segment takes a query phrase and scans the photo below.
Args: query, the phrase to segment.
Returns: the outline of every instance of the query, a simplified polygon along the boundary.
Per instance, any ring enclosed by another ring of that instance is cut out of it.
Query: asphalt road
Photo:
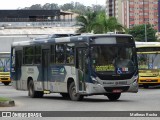
[[[147,89],[140,88],[138,93],[123,93],[118,101],[114,102],[110,102],[107,97],[106,97],[102,95],[97,95],[86,97],[85,97],[83,101],[72,101],[62,98],[61,95],[55,93],[55,94],[44,95],[44,97],[42,98],[32,98],[28,97],[28,92],[26,91],[19,91],[14,89],[11,85],[9,86],[5,86],[2,84],[0,84],[0,96],[12,98],[15,102],[16,106],[14,107],[2,107],[1,106],[0,111],[160,111],[160,87],[154,87]],[[97,120],[102,119],[102,117],[100,118],[93,117],[92,120],[96,119]],[[148,118],[148,120],[153,119],[157,119],[155,118]],[[120,119],[128,119],[123,117],[122,118],[118,118]],[[82,120],[87,119],[86,117]],[[117,118],[111,118],[113,119],[117,119]],[[83,118],[79,118],[77,119],[81,119]],[[138,117],[135,118],[138,119]],[[61,118],[56,118],[59,119]],[[132,119],[134,118],[129,118]]]

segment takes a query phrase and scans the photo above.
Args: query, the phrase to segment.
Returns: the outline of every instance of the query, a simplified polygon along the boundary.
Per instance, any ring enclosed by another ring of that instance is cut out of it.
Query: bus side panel
[[[65,68],[64,65],[54,65],[50,66],[50,82],[52,83],[52,87],[50,87],[50,89],[52,92],[67,92],[67,85],[64,81],[66,77],[66,75],[67,73]],[[54,83],[55,81],[56,91],[55,90],[54,85]]]
[[[22,73],[20,80],[22,87],[21,89],[24,90],[28,90],[27,80],[28,81],[29,80],[33,80],[35,84],[35,90],[39,89],[37,90],[43,90],[43,88],[42,84],[39,83],[39,85],[37,81],[42,81],[41,66],[23,66],[21,67]]]
[[[65,70],[65,76],[64,81],[58,81],[59,85],[58,86],[58,90],[61,92],[67,92],[68,91],[67,88],[67,82],[69,78],[72,79],[73,79],[73,80],[76,84],[76,76],[75,72],[76,74],[75,69],[76,71],[75,67],[71,66],[64,66]]]
[[[50,91],[53,92],[62,92],[66,93],[68,92],[67,87],[67,82],[69,78],[73,78],[71,79],[76,80],[75,69],[75,67],[70,66],[58,65],[54,65],[50,67]]]

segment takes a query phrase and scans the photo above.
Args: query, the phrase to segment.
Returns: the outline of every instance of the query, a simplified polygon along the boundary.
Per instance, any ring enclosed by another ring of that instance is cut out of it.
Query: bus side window
[[[28,47],[25,47],[24,50],[24,64],[33,64],[34,62],[34,47],[32,46]]]
[[[41,46],[35,46],[35,60],[33,62],[36,64],[40,64],[41,62]]]
[[[56,63],[61,63],[59,64],[65,63],[65,44],[57,44],[56,47]]]
[[[55,63],[55,45],[51,45],[51,55],[50,60],[51,64]]]
[[[67,44],[66,47],[66,63],[73,64],[74,64],[74,53],[75,49],[74,48],[74,44]]]

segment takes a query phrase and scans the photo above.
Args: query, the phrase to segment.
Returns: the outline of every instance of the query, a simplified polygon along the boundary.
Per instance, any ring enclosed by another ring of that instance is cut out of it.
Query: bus
[[[103,95],[107,96],[109,100],[113,101],[118,100],[123,92],[130,92],[134,93],[138,92],[138,67],[136,50],[134,38],[130,35],[124,34],[82,34],[84,35],[55,38],[51,38],[42,40],[42,39],[30,41],[16,42],[12,43],[11,52],[11,77],[13,82],[13,86],[18,90],[28,90],[28,95],[33,98],[36,97],[43,97],[44,94],[55,93],[60,93],[64,97],[69,98],[74,101],[82,100],[84,96],[95,95]]]
[[[138,63],[139,71],[139,79],[138,81],[139,85],[144,87],[145,88],[149,88],[149,86],[151,86],[160,85],[160,43],[158,42],[136,42],[137,54]]]
[[[10,74],[10,52],[0,52],[0,81],[5,85],[9,85],[10,81],[11,83]]]

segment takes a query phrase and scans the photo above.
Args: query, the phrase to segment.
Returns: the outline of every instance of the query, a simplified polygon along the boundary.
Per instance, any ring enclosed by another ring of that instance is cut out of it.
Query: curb
[[[8,100],[10,101],[0,101],[0,107],[10,107],[15,106],[15,102],[12,100]]]

